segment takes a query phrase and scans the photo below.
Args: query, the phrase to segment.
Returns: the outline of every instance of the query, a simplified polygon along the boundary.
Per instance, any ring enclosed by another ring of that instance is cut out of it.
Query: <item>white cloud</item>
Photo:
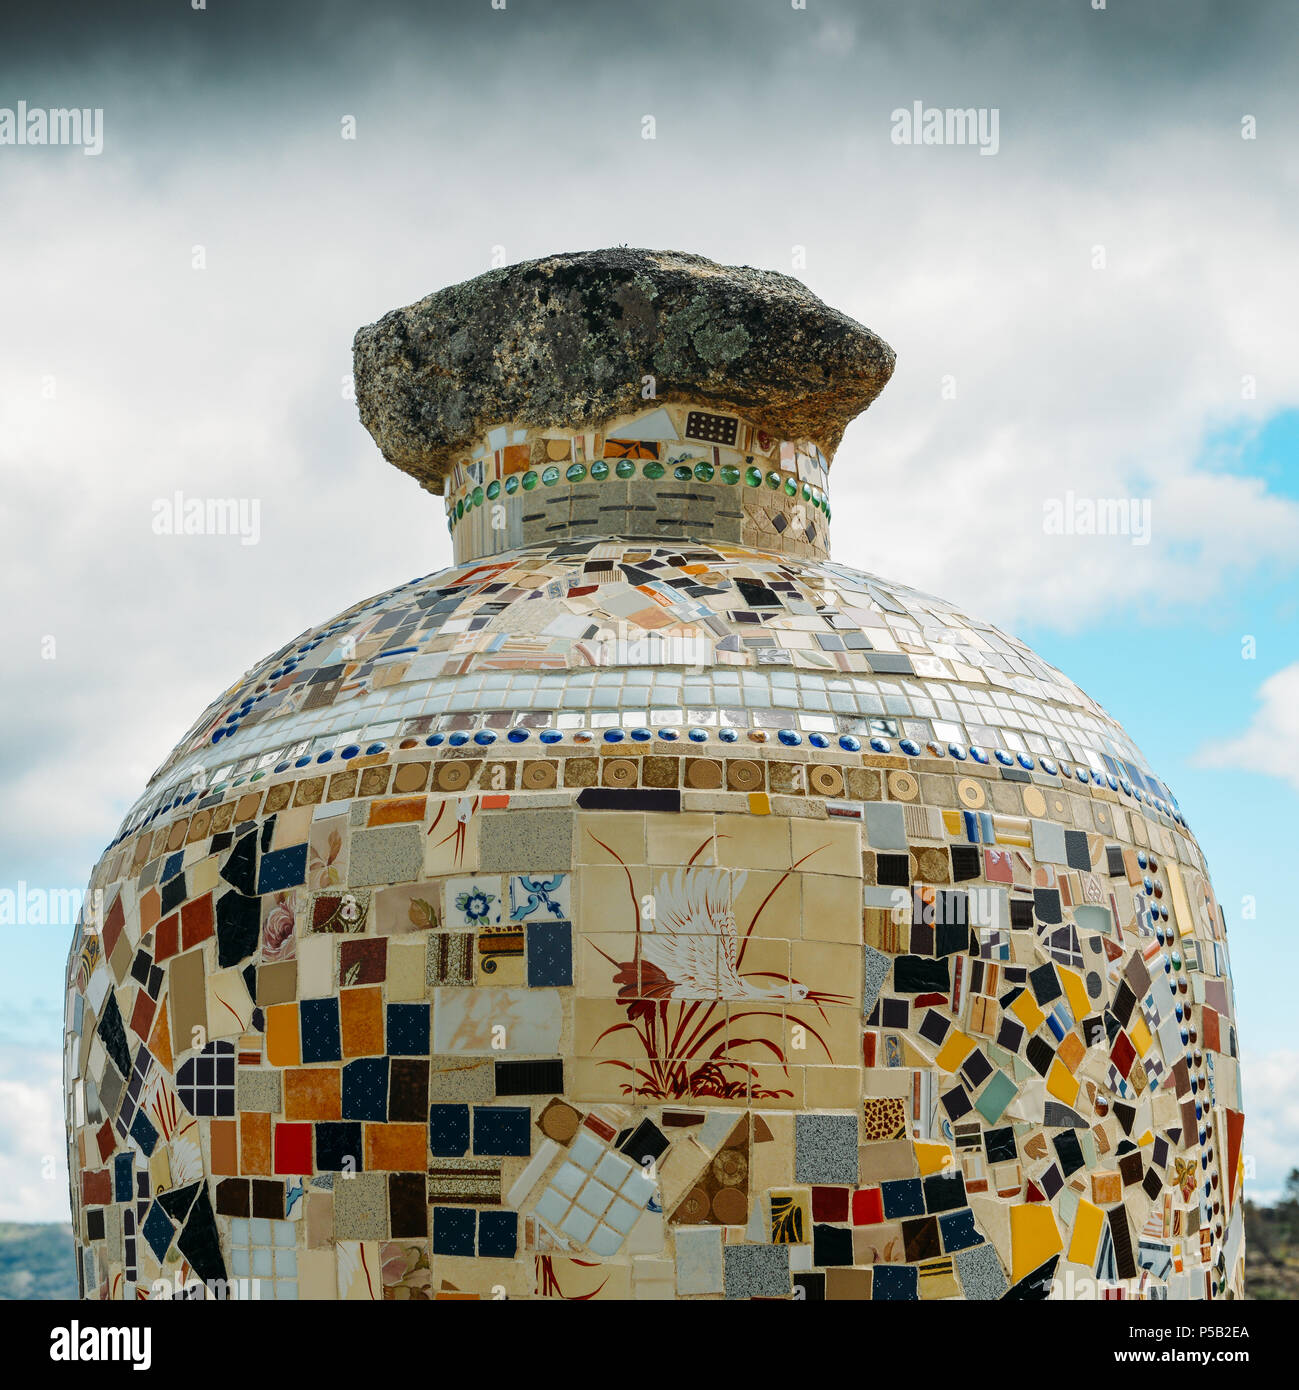
[[[1244,769],[1283,779],[1299,791],[1299,661],[1274,673],[1260,685],[1257,695],[1259,705],[1248,727],[1238,736],[1206,745],[1195,755],[1198,766]]]
[[[1243,1150],[1248,1164],[1252,1161],[1254,1177],[1247,1180],[1246,1191],[1252,1201],[1266,1205],[1276,1200],[1290,1171],[1299,1167],[1299,1095],[1294,1081],[1299,1073],[1299,1051],[1292,1050],[1258,1053],[1245,1050],[1241,1066],[1245,1127]]]
[[[66,1221],[70,1219],[62,1095],[61,1064],[58,1052],[6,1047],[0,1049],[0,1191],[0,1221]]]
[[[85,32],[58,35],[60,103],[88,82],[106,107],[106,151],[5,150],[0,359],[0,577],[6,674],[0,689],[0,880],[79,882],[148,776],[206,704],[267,652],[360,597],[447,564],[451,551],[439,503],[383,462],[340,391],[356,326],[434,289],[485,271],[497,245],[508,259],[622,243],[695,250],[719,260],[791,271],[791,247],[805,246],[810,288],[882,334],[899,351],[896,379],[846,437],[833,473],[837,558],[943,594],[1000,623],[1082,623],[1122,610],[1199,612],[1260,566],[1294,564],[1295,503],[1205,460],[1206,438],[1232,426],[1253,427],[1299,401],[1299,279],[1290,273],[1299,206],[1281,14],[1232,18],[1212,33],[1205,5],[1164,33],[1134,12],[1116,41],[1113,14],[1057,23],[1032,5],[994,23],[959,4],[943,14],[912,7],[871,21],[769,9],[731,25],[689,16],[690,46],[664,14],[654,36],[631,7],[625,42],[609,34],[617,6],[567,28],[489,12],[411,42],[392,18],[363,35],[332,12],[321,24],[346,50],[320,62],[320,33],[294,34],[284,57],[210,80],[209,53],[167,67],[150,44],[76,67]],[[890,112],[913,102],[999,107],[1001,153],[891,145]],[[152,535],[150,503],[180,488],[188,495],[260,498],[262,541]],[[1041,504],[1066,493],[1151,499],[1153,543],[1044,534]],[[657,140],[639,139],[648,90],[607,57],[622,50],[651,69]],[[19,1071],[5,1081],[28,1128],[46,1086]],[[1259,141],[1239,139],[1240,102],[1260,115]],[[1269,772],[1286,744],[1262,733],[1256,756]],[[61,941],[46,979],[20,987],[58,996]],[[358,114],[358,141],[338,138],[342,113]],[[1284,729],[1284,697],[1259,714]],[[190,269],[193,246],[206,248],[207,270]]]

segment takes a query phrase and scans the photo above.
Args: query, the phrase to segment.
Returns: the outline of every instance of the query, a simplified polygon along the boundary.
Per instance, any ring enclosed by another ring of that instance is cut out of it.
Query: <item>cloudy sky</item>
[[[1029,641],[1122,720],[1173,789],[1207,853],[1231,928],[1255,1196],[1268,1196],[1295,1162],[1299,1109],[1289,1097],[1299,1055],[1286,977],[1299,963],[1282,883],[1299,792],[1299,311],[1295,24],[1286,4],[958,2],[731,0],[514,0],[421,4],[208,0],[207,8],[85,1],[8,15],[0,65],[0,106],[102,108],[103,151],[0,144],[0,426],[4,679],[0,689],[0,887],[79,887],[148,776],[207,701],[283,640],[357,599],[450,562],[440,506],[379,457],[346,394],[353,330],[389,309],[505,261],[616,244],[679,249],[789,273],[887,338],[899,355],[894,382],[845,436],[833,478],[836,558],[957,600]],[[58,1061],[65,928],[0,925],[0,1219],[65,1219]],[[155,535],[152,504],[175,493],[259,500],[261,538]],[[893,112],[914,105],[997,110],[997,149],[895,143]],[[1150,540],[1047,533],[1043,507],[1072,498],[1149,502]]]

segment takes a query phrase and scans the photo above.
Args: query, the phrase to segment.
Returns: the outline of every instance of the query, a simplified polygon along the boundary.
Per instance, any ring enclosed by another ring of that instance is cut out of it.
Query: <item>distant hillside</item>
[[[73,1243],[69,1224],[45,1224],[0,1223],[0,1300],[71,1299],[77,1294]],[[1299,1213],[1292,1198],[1267,1209],[1246,1202],[1246,1298],[1263,1300],[1299,1300]]]
[[[1258,1207],[1247,1201],[1245,1206],[1246,1272],[1246,1295],[1249,1299],[1294,1301],[1299,1298],[1299,1207],[1291,1191],[1289,1200],[1270,1207]]]
[[[70,1225],[53,1223],[0,1223],[0,1300],[37,1300],[74,1299],[77,1295],[74,1247]]]

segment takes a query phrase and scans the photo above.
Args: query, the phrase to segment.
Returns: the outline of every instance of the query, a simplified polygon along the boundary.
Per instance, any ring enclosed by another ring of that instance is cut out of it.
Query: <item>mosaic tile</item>
[[[202,713],[130,808],[90,879],[105,908],[79,925],[68,959],[67,1116],[80,1287],[85,1297],[144,1297],[169,1251],[206,1277],[259,1279],[265,1297],[413,1299],[458,1295],[554,1298],[796,1298],[898,1301],[1046,1297],[1060,1268],[1099,1280],[1111,1298],[1240,1296],[1243,1121],[1235,1001],[1222,913],[1198,845],[1171,795],[1118,723],[1025,645],[949,603],[829,559],[831,441],[771,433],[810,404],[785,401],[765,425],[685,386],[665,400],[626,401],[604,419],[480,419],[421,480],[444,497],[456,564],[359,602],[262,660]]]
[[[360,1240],[381,1238],[387,1224],[387,1197],[385,1176],[380,1173],[357,1173],[334,1185],[334,1221],[336,1238],[340,1240]]]

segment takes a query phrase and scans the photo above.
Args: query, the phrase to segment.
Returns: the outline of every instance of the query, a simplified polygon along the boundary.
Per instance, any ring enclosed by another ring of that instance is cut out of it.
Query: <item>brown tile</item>
[[[287,1120],[341,1120],[341,1073],[337,1065],[305,1068],[289,1068],[284,1071],[284,1115]]]
[[[377,987],[342,989],[339,996],[342,1049],[344,1057],[379,1055],[384,1052],[384,1028],[382,990]]]
[[[238,1160],[238,1151],[237,1122],[233,1120],[212,1119],[210,1123],[210,1145],[212,1173],[216,1175],[235,1175],[239,1173]]]
[[[271,1118],[269,1114],[254,1112],[246,1112],[239,1117],[240,1133],[240,1170],[246,1174],[271,1174]]]
[[[264,1008],[273,1004],[291,1002],[297,998],[297,960],[291,960],[259,966],[257,970],[257,1005]]]

